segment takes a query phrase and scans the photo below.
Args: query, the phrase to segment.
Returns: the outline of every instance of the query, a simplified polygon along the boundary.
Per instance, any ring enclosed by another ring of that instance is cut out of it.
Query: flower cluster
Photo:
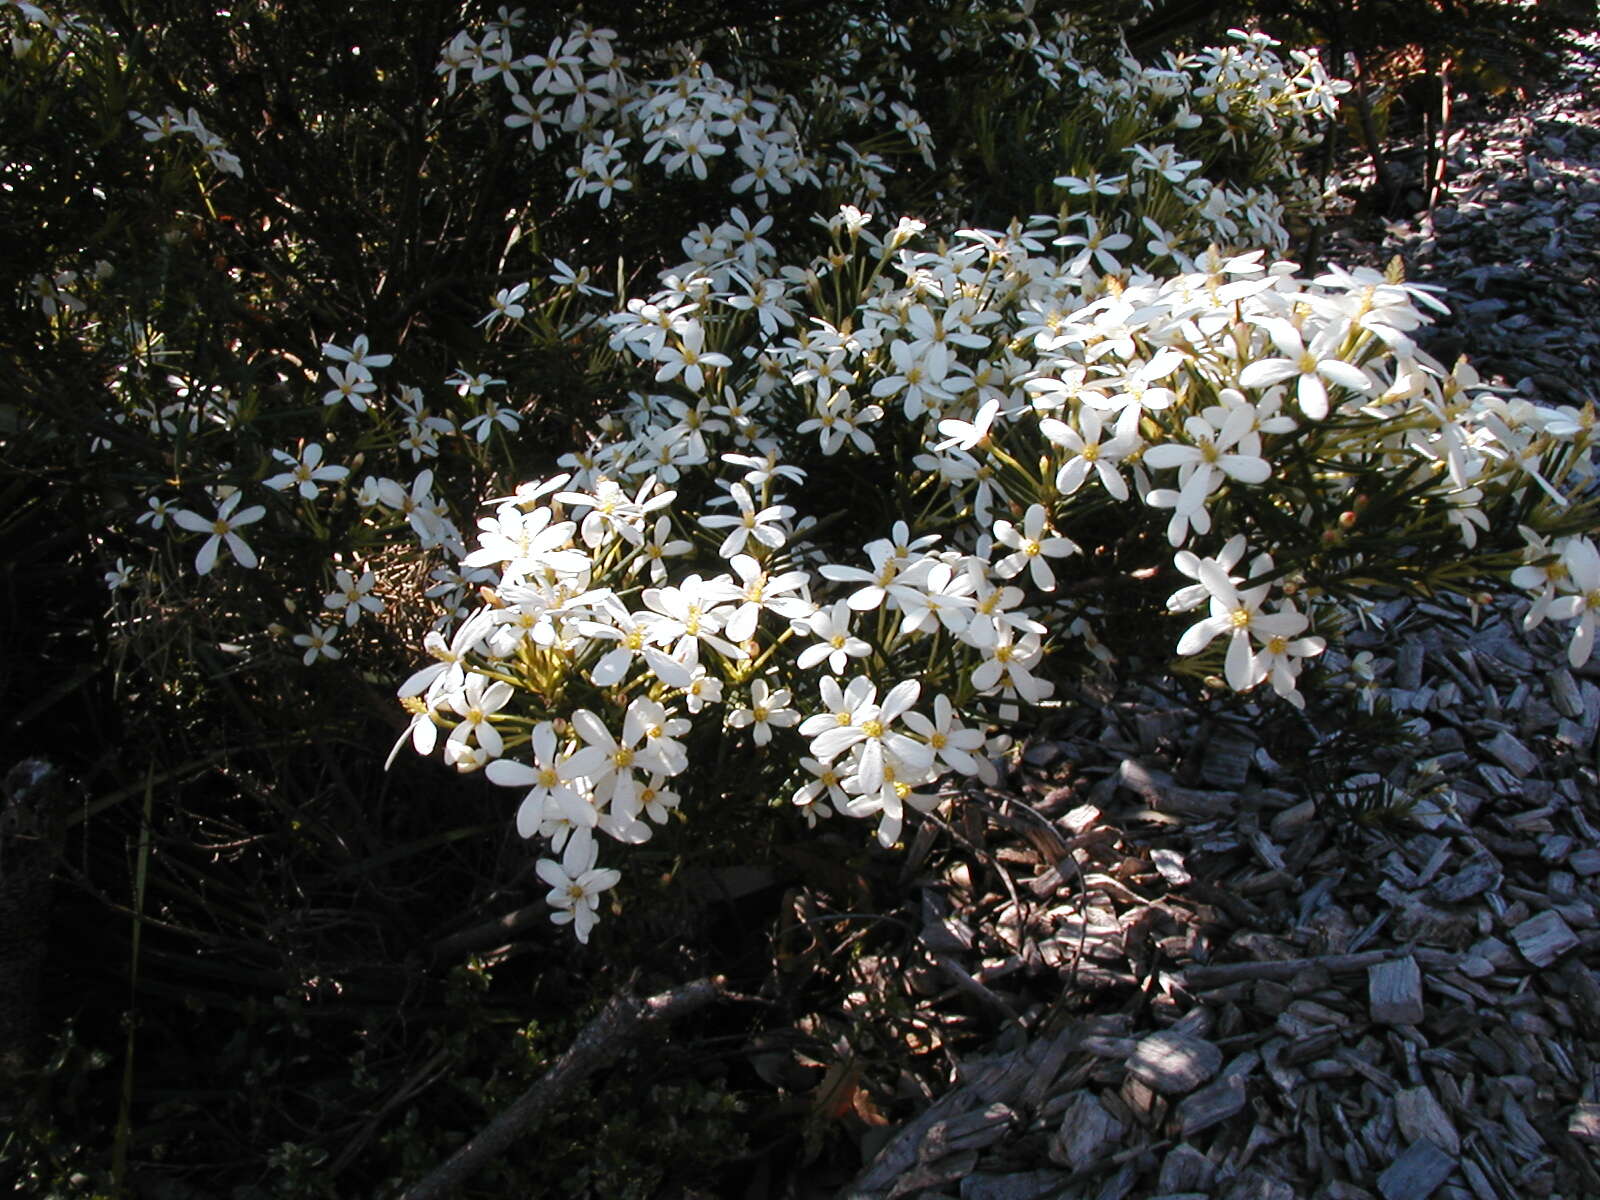
[[[637,60],[619,50],[615,31],[577,22],[526,54],[526,14],[520,8],[452,39],[436,66],[452,95],[465,78],[477,85],[499,80],[507,127],[527,131],[529,152],[565,151],[568,202],[588,196],[602,210],[643,186],[647,167],[671,176],[712,179],[759,210],[798,191],[845,193],[882,215],[897,159],[911,156],[935,170],[938,142],[929,121],[915,107],[921,84],[899,55],[912,46],[913,28],[865,12],[850,15],[836,49],[802,92],[787,92],[748,76],[739,83],[720,76],[692,46]],[[1322,199],[1299,165],[1298,153],[1315,142],[1346,84],[1328,77],[1315,54],[1292,50],[1285,61],[1265,34],[1235,30],[1232,43],[1147,64],[1104,42],[1106,26],[1067,12],[1036,15],[1024,4],[1020,13],[978,13],[941,27],[935,53],[947,70],[980,72],[989,88],[997,77],[1028,80],[1028,90],[1007,118],[1094,126],[1106,133],[1101,146],[1068,145],[1062,208],[1080,219],[1078,266],[1110,262],[1109,253],[1137,243],[1136,252],[1183,261],[1181,245],[1239,241],[1282,247],[1288,240],[1284,217],[1291,208],[1315,216]],[[887,129],[902,144],[871,151]]]
[[[152,117],[131,109],[127,115],[143,132],[144,141],[155,143],[176,136],[187,136],[196,140],[215,170],[243,178],[243,169],[240,160],[227,147],[223,140],[207,128],[196,109],[191,106],[186,113],[169,106],[162,114]]]
[[[273,577],[299,628],[273,625],[276,653],[324,671],[354,668],[369,621],[407,613],[432,660],[402,684],[407,746],[519,792],[518,831],[549,848],[537,867],[556,917],[587,939],[619,874],[602,860],[725,796],[758,794],[814,820],[869,819],[886,845],[939,802],[944,776],[988,778],[1013,726],[1078,672],[1153,660],[1219,687],[1303,704],[1307,675],[1362,598],[1388,590],[1476,589],[1505,576],[1536,594],[1530,619],[1574,622],[1573,661],[1590,653],[1594,605],[1592,414],[1512,402],[1420,351],[1413,337],[1438,301],[1393,273],[1331,269],[1309,278],[1284,257],[1292,213],[1316,219],[1322,197],[1299,165],[1342,90],[1313,57],[1240,30],[1223,46],[1138,62],[1110,23],[1021,2],[964,6],[924,22],[853,10],[797,82],[783,71],[791,21],[703,45],[628,46],[616,31],[518,9],[449,39],[438,62],[428,136],[476,147],[464,159],[528,182],[527,204],[503,217],[498,264],[467,276],[466,342],[405,344],[434,314],[368,336],[303,330],[269,353],[230,344],[252,369],[228,374],[176,350],[146,317],[97,322],[125,357],[89,450],[102,463],[136,440],[148,458],[117,473],[141,482],[120,544],[226,587],[231,563]],[[652,285],[599,286],[604,238],[545,243],[575,212],[606,232],[643,227],[638,212],[660,195],[684,218],[645,260],[672,263]],[[570,369],[606,408],[587,443],[539,453],[545,410]],[[147,141],[193,136],[223,173],[242,169],[193,111],[133,117]],[[96,318],[95,279],[68,271],[36,280],[38,303]],[[994,83],[969,105],[946,105],[917,65]],[[1014,172],[959,172],[954,164],[1005,161],[1008,137],[1030,150]],[[140,568],[119,560],[107,580],[127,600]],[[432,213],[441,182],[427,178],[416,211]]]
[[[690,241],[694,259],[663,275],[663,287],[611,316],[611,339],[661,390],[636,393],[562,475],[526,485],[485,519],[464,565],[498,572],[489,603],[432,646],[448,669],[428,668],[401,689],[414,715],[410,740],[426,753],[446,728],[445,760],[510,786],[530,786],[518,827],[560,848],[582,828],[636,843],[679,805],[670,783],[711,747],[736,744],[746,787],[753,772],[815,819],[833,813],[874,820],[886,845],[898,839],[908,811],[934,807],[939,776],[984,774],[987,732],[1047,697],[1063,664],[1138,654],[1149,628],[1121,641],[1112,595],[1142,614],[1207,612],[1175,632],[1174,653],[1239,693],[1263,686],[1300,705],[1299,677],[1340,623],[1341,599],[1378,586],[1457,587],[1496,568],[1472,552],[1503,510],[1534,512],[1552,529],[1568,521],[1593,482],[1592,415],[1505,401],[1434,362],[1413,343],[1429,294],[1376,272],[1334,270],[1310,280],[1261,253],[1204,253],[1191,269],[1162,278],[1121,264],[1104,242],[1090,260],[1060,217],[1034,217],[1003,231],[961,228],[931,247],[920,222],[902,221],[880,236],[870,215],[848,207],[824,222],[831,248],[797,265],[778,264],[742,214]],[[1548,616],[1577,619],[1586,652],[1593,565],[1571,544],[1557,554],[1576,582],[1544,606]],[[750,271],[777,283],[764,321],[746,287]]]

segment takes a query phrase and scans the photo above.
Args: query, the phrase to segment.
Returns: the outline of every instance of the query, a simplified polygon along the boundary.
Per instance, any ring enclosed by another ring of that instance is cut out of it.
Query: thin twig
[[[616,1058],[632,1038],[702,1008],[723,994],[721,979],[701,979],[641,1000],[624,990],[613,997],[596,1017],[586,1024],[567,1051],[526,1092],[441,1165],[401,1195],[400,1200],[433,1200],[451,1195],[493,1159],[502,1154],[544,1114],[560,1106],[580,1083]]]

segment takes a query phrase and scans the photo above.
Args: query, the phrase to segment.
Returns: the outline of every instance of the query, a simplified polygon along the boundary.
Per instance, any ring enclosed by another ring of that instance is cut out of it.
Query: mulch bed
[[[1004,788],[969,795],[950,830],[972,852],[923,877],[915,951],[903,961],[870,963],[876,987],[900,991],[934,1034],[998,1030],[984,1054],[959,1058],[948,1084],[910,1120],[869,1133],[870,1160],[843,1196],[980,1200],[1146,1197],[1456,1199],[1600,1196],[1600,926],[1600,670],[1569,671],[1555,631],[1521,632],[1515,611],[1472,612],[1398,600],[1345,648],[1371,652],[1367,683],[1344,671],[1409,737],[1322,766],[1273,759],[1278,706],[1191,703],[1151,687],[1105,688],[1063,706],[1056,727],[1030,744]],[[1600,77],[1593,53],[1527,108],[1459,128],[1448,189],[1439,207],[1403,221],[1354,223],[1331,238],[1331,259],[1380,265],[1399,252],[1413,280],[1442,284],[1454,309],[1426,343],[1447,360],[1466,347],[1488,380],[1555,403],[1593,399],[1600,351]],[[907,872],[927,870],[935,829],[913,846]]]
[[[892,1135],[844,1195],[1016,1200],[1035,1197],[1210,1196],[1244,1198],[1585,1196],[1600,1194],[1600,1054],[1600,790],[1594,765],[1600,686],[1557,665],[1551,635],[1530,647],[1504,618],[1486,618],[1467,636],[1411,628],[1397,603],[1388,632],[1365,637],[1383,665],[1377,686],[1415,740],[1319,779],[1276,763],[1258,735],[1265,712],[1205,713],[1147,688],[1081,700],[1063,709],[1063,726],[1028,747],[1008,788],[970,797],[964,839],[984,852],[977,872],[966,858],[922,883],[920,960],[895,964],[903,988],[936,1024],[942,1002],[1005,1027],[989,1054],[961,1061],[948,1090]]]

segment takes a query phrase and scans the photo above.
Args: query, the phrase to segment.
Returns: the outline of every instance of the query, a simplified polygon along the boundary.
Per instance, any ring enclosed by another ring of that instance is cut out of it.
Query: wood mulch
[[[983,870],[964,861],[922,881],[919,961],[896,963],[903,989],[936,1023],[940,1000],[987,1012],[1005,1030],[985,1056],[959,1061],[950,1087],[886,1140],[844,1195],[999,1200],[1057,1197],[1356,1198],[1596,1196],[1600,1185],[1600,780],[1595,770],[1600,678],[1555,666],[1551,634],[1529,647],[1505,618],[1486,618],[1465,637],[1413,626],[1397,603],[1386,634],[1365,637],[1381,663],[1377,684],[1416,741],[1318,780],[1274,762],[1249,719],[1193,710],[1148,688],[1084,699],[1063,710],[1063,726],[1029,746],[1009,787],[971,797],[961,836],[985,851]]]
[[[1329,666],[1405,722],[1412,741],[1315,769],[1272,759],[1269,706],[1197,709],[1151,687],[1108,689],[1063,707],[1059,725],[1030,745],[1004,788],[970,795],[953,832],[981,854],[923,877],[915,959],[882,970],[936,1028],[943,1010],[980,1011],[1000,1032],[983,1055],[957,1060],[949,1084],[903,1124],[880,1129],[867,1165],[841,1195],[874,1200],[1214,1197],[1230,1200],[1600,1197],[1600,668],[1569,672],[1555,631],[1521,632],[1516,610],[1469,614],[1398,601],[1346,648],[1372,654],[1360,667],[1330,652]],[[1462,127],[1455,136],[1450,192],[1433,213],[1336,235],[1331,256],[1344,263],[1406,257],[1411,278],[1443,284],[1456,313],[1434,335],[1439,355],[1470,347],[1488,379],[1561,404],[1593,398],[1600,359],[1600,92],[1594,53],[1525,110]],[[913,846],[907,871],[925,870],[933,830]]]

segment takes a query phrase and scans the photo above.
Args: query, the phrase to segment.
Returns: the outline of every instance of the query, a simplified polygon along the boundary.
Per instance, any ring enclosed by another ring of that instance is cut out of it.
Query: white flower
[[[630,669],[635,656],[642,657],[651,673],[670,687],[683,688],[689,685],[692,676],[688,666],[674,660],[659,648],[662,626],[660,617],[652,612],[634,613],[614,594],[607,592],[600,597],[595,606],[600,620],[580,620],[576,622],[577,631],[587,637],[618,642],[617,646],[602,656],[591,671],[590,679],[596,686],[609,687],[622,681]]]
[[[848,441],[864,454],[871,454],[875,447],[873,440],[861,429],[861,425],[881,419],[883,415],[883,409],[874,403],[859,410],[854,410],[849,391],[841,386],[823,398],[819,396],[813,408],[815,415],[799,424],[796,431],[801,434],[817,432],[823,455],[834,455]]]
[[[536,874],[551,888],[545,899],[552,909],[551,920],[554,924],[571,923],[579,941],[585,944],[598,921],[600,895],[620,882],[620,872],[610,868],[598,868],[595,864],[598,848],[591,840],[585,853],[578,839],[571,839],[560,863],[545,858],[536,863]]]
[[[499,290],[491,301],[491,309],[477,324],[481,327],[497,320],[519,320],[526,315],[526,308],[519,302],[529,291],[529,283],[521,283],[512,288]]]
[[[812,753],[819,761],[830,762],[846,751],[852,751],[856,767],[855,774],[862,792],[874,792],[882,785],[885,753],[917,769],[925,769],[933,762],[934,752],[931,748],[890,727],[916,700],[922,686],[915,680],[907,680],[895,685],[880,704],[872,703],[875,688],[868,688],[863,699],[851,710],[849,723],[838,722],[816,734],[811,745]]]
[[[1190,528],[1202,533],[1210,530],[1210,515],[1206,507],[1206,499],[1229,479],[1248,484],[1261,484],[1271,477],[1272,467],[1259,453],[1259,439],[1254,430],[1257,414],[1252,406],[1240,405],[1226,411],[1220,429],[1203,416],[1188,417],[1183,427],[1192,444],[1166,443],[1150,447],[1143,455],[1144,464],[1157,469],[1178,468],[1179,489],[1151,489],[1144,498],[1151,506],[1175,509],[1168,528],[1168,539],[1173,546],[1182,545]]]
[[[483,412],[463,423],[461,427],[463,433],[472,433],[480,444],[487,442],[497,426],[509,433],[514,433],[520,428],[520,418],[516,411],[491,399],[485,398],[483,402]]]
[[[914,787],[929,780],[926,768],[902,761],[898,756],[885,753],[876,783],[870,786],[861,772],[846,778],[844,785],[847,791],[853,793],[843,811],[853,817],[880,816],[877,832],[879,843],[887,848],[899,840],[907,805],[925,813],[937,805],[938,797],[915,793]]]
[[[934,632],[936,622],[958,638],[965,633],[976,605],[971,576],[947,563],[924,560],[926,567],[921,564],[904,572],[887,590],[902,615],[901,628],[902,633]]]
[[[639,798],[640,806],[647,817],[657,824],[666,824],[671,812],[679,808],[680,798],[676,792],[664,787],[665,778],[658,774],[653,774],[640,791]]]
[[[1055,590],[1055,578],[1046,560],[1050,557],[1064,557],[1080,552],[1077,543],[1060,536],[1046,537],[1046,511],[1042,505],[1034,504],[1027,509],[1021,529],[1004,519],[994,523],[994,535],[997,545],[1011,548],[1014,552],[994,564],[995,574],[1006,579],[1012,578],[1028,567],[1035,586],[1045,591]]]
[[[370,379],[370,371],[379,368],[390,365],[394,357],[389,354],[370,354],[368,338],[364,333],[355,338],[350,348],[345,348],[332,343],[324,343],[321,347],[324,356],[330,359],[349,363],[353,367],[360,368]]]
[[[331,366],[326,368],[326,373],[335,386],[321,396],[324,406],[333,406],[347,400],[358,412],[367,412],[369,405],[367,397],[377,390],[366,367],[353,362],[346,368]]]
[[[758,510],[748,488],[741,482],[734,482],[729,489],[730,496],[716,498],[709,503],[718,504],[734,503],[739,509],[738,515],[711,515],[700,517],[698,523],[706,529],[729,529],[717,551],[722,558],[731,558],[744,552],[748,541],[753,538],[757,543],[774,549],[782,546],[788,538],[783,524],[794,515],[794,509],[787,505],[770,505]]]
[[[667,575],[666,558],[679,556],[690,553],[693,549],[693,544],[687,540],[673,537],[673,529],[670,517],[661,514],[656,520],[638,553],[629,560],[627,572],[630,576],[638,571],[641,566],[648,563],[651,582],[658,585],[665,582]]]
[[[528,789],[519,807],[516,822],[519,835],[525,838],[544,835],[558,851],[574,831],[592,829],[598,821],[597,811],[559,774],[560,758],[557,736],[550,722],[544,721],[536,725],[530,737],[529,747],[534,761],[532,765],[505,758],[498,759],[487,767],[486,774],[490,781],[500,786]]]
[[[906,725],[933,749],[938,759],[949,768],[969,776],[978,774],[980,767],[975,752],[981,752],[985,737],[981,730],[965,727],[958,722],[955,708],[948,696],[941,694],[935,698],[933,721],[913,710],[903,714]]]
[[[833,807],[842,812],[850,800],[842,787],[842,775],[830,764],[825,764],[809,756],[799,758],[800,767],[815,777],[799,787],[791,797],[793,803],[800,808],[808,824],[814,826],[817,820],[829,816]]]
[[[1571,665],[1576,668],[1587,662],[1593,650],[1596,623],[1600,618],[1600,553],[1589,538],[1574,537],[1567,540],[1562,553],[1572,593],[1556,598],[1548,607],[1549,616],[1556,620],[1576,620],[1578,624],[1569,647],[1568,658]]]
[[[646,727],[636,718],[631,722],[625,717],[624,740],[619,742],[594,712],[579,708],[571,717],[572,726],[585,743],[562,763],[561,774],[566,780],[584,778],[598,798],[604,799],[621,811],[630,811],[636,806],[639,784],[633,775],[637,769],[672,775],[671,765],[652,749],[638,745],[646,736]]]
[[[661,364],[655,376],[656,382],[665,382],[682,375],[685,384],[691,391],[700,392],[705,386],[704,367],[730,367],[733,361],[725,354],[704,351],[704,328],[695,322],[679,332],[677,346],[666,346],[655,356]]]
[[[1301,331],[1287,321],[1263,319],[1259,323],[1266,329],[1282,356],[1258,360],[1245,366],[1238,375],[1240,387],[1259,388],[1291,379],[1296,379],[1296,397],[1303,414],[1310,420],[1322,420],[1330,410],[1325,383],[1332,383],[1364,395],[1372,390],[1371,380],[1361,369],[1337,357],[1336,351],[1347,331],[1341,324],[1331,324],[1316,334],[1308,348],[1303,342]]]
[[[1513,571],[1509,579],[1514,586],[1537,593],[1523,620],[1523,628],[1528,631],[1539,625],[1549,614],[1550,606],[1557,596],[1558,589],[1566,589],[1569,585],[1569,571],[1564,556],[1551,548],[1539,534],[1526,526],[1519,526],[1519,531],[1527,544],[1525,553],[1535,560]]]
[[[424,648],[436,661],[420,669],[407,678],[396,692],[401,700],[425,694],[444,695],[460,690],[465,684],[465,656],[475,650],[488,625],[488,611],[460,623],[448,643],[442,633],[431,630],[424,638]]]
[[[1210,559],[1199,559],[1197,565],[1198,578],[1210,595],[1210,615],[1189,627],[1179,639],[1176,653],[1186,656],[1196,655],[1218,636],[1227,633],[1230,639],[1225,661],[1225,676],[1230,688],[1240,692],[1247,691],[1265,676],[1257,668],[1250,636],[1253,632],[1263,641],[1276,637],[1290,638],[1302,631],[1306,623],[1304,616],[1296,612],[1265,614],[1259,610],[1269,591],[1269,585],[1263,584],[1241,590],[1218,562]]]
[[[324,597],[324,607],[335,610],[343,608],[345,625],[354,626],[363,612],[382,613],[386,607],[382,599],[370,594],[376,582],[373,572],[368,568],[359,578],[344,568],[337,568],[336,573],[336,590]]]
[[[652,475],[644,480],[632,499],[615,480],[601,477],[592,486],[592,495],[579,491],[563,491],[557,494],[556,499],[577,509],[587,508],[579,531],[586,546],[599,548],[609,535],[619,536],[636,547],[644,543],[642,525],[648,513],[671,504],[677,493],[667,490],[651,496],[656,487],[656,477]]]
[[[348,468],[341,466],[320,466],[323,453],[320,443],[311,443],[302,450],[298,459],[285,451],[274,450],[271,455],[290,470],[263,480],[264,485],[278,491],[296,488],[303,499],[315,499],[320,491],[319,484],[343,481],[348,476]]]
[[[642,740],[642,754],[647,756],[653,770],[662,775],[670,776],[682,773],[688,766],[687,750],[677,738],[691,730],[691,721],[675,715],[660,702],[641,696],[631,702],[624,716],[624,743],[633,744]]]
[[[724,629],[726,636],[736,643],[748,640],[755,632],[760,612],[764,609],[791,620],[802,619],[814,612],[812,604],[804,597],[809,578],[804,571],[787,571],[774,576],[768,574],[757,560],[749,555],[739,554],[729,559],[729,565],[739,579],[738,606],[727,620]]]
[[[127,566],[123,558],[119,557],[116,562],[116,568],[104,574],[105,585],[110,590],[115,591],[129,586],[132,582],[133,570]]]
[[[933,407],[929,400],[941,404],[953,398],[943,385],[950,366],[950,353],[945,345],[918,346],[906,341],[895,341],[889,345],[890,357],[897,372],[879,380],[871,389],[872,397],[882,399],[903,394],[903,408],[907,419],[914,420]]]
[[[159,530],[163,528],[167,517],[171,513],[173,501],[151,495],[147,499],[148,510],[137,517],[137,523],[150,525],[152,529]]]
[[[672,639],[677,639],[671,653],[673,658],[691,667],[699,661],[699,648],[703,643],[729,659],[746,658],[744,651],[721,635],[731,596],[725,582],[707,582],[698,575],[689,575],[679,585],[646,589],[641,597],[645,605],[660,618],[657,635],[663,644]]]
[[[502,735],[488,719],[505,706],[515,694],[511,685],[503,680],[491,680],[485,675],[474,673],[468,675],[461,690],[450,694],[445,702],[461,718],[447,739],[447,744],[466,745],[469,738],[473,738],[489,757],[500,757],[504,749]]]
[[[313,623],[308,633],[296,635],[292,638],[294,644],[304,648],[303,663],[310,667],[320,656],[334,661],[341,657],[341,652],[331,644],[339,632],[339,626],[324,627]]]
[[[864,640],[850,634],[851,609],[847,601],[839,600],[807,617],[796,621],[796,627],[806,630],[820,641],[802,650],[796,662],[801,670],[810,670],[826,659],[830,671],[841,676],[844,672],[848,659],[865,657],[871,653],[871,646]]]
[[[772,728],[792,727],[800,722],[800,714],[789,706],[791,696],[790,689],[782,688],[772,691],[764,680],[758,679],[751,682],[750,706],[738,708],[727,716],[728,727],[739,729],[751,727],[756,745],[768,745],[772,738]]]
[[[981,694],[998,694],[1009,697],[1014,695],[1031,704],[1046,698],[1053,688],[1049,682],[1037,678],[1031,671],[1043,656],[1039,635],[1032,632],[1017,635],[1012,628],[1003,626],[997,630],[996,641],[982,648],[987,657],[971,674],[972,686]]]
[[[1081,274],[1087,271],[1092,261],[1101,271],[1114,273],[1121,269],[1121,264],[1111,252],[1124,249],[1133,243],[1131,237],[1123,233],[1107,234],[1102,231],[1096,218],[1087,214],[1081,214],[1086,230],[1085,235],[1067,235],[1054,239],[1053,244],[1065,247],[1082,247],[1066,268],[1070,274]]]
[[[721,680],[709,676],[703,667],[697,665],[690,681],[684,690],[685,707],[692,714],[698,714],[707,703],[721,703],[724,685]]]
[[[873,570],[829,563],[821,566],[820,573],[827,579],[842,582],[858,582],[866,584],[846,597],[849,607],[856,611],[869,611],[880,607],[888,595],[888,587],[899,577],[904,560],[896,554],[893,544],[880,538],[865,547]]]
[[[1093,471],[1107,492],[1116,500],[1127,500],[1130,492],[1115,464],[1139,447],[1140,441],[1138,433],[1139,407],[1135,405],[1126,406],[1117,418],[1115,436],[1105,439],[1102,417],[1096,408],[1085,404],[1076,413],[1078,428],[1055,418],[1044,418],[1039,421],[1040,432],[1053,444],[1067,450],[1069,455],[1059,468],[1055,480],[1056,489],[1064,496],[1074,495]]]
[[[1298,708],[1305,708],[1305,701],[1296,688],[1296,678],[1301,668],[1301,660],[1321,654],[1326,646],[1324,639],[1317,637],[1292,638],[1292,633],[1302,631],[1309,622],[1304,615],[1288,607],[1273,615],[1287,618],[1276,633],[1257,627],[1254,631],[1261,644],[1256,653],[1254,674],[1258,682],[1263,679],[1270,681],[1275,692]]]
[[[177,510],[172,515],[176,524],[187,531],[210,534],[196,555],[195,568],[201,575],[207,574],[215,566],[221,545],[225,542],[236,561],[247,569],[254,568],[258,562],[256,554],[237,532],[238,527],[256,522],[265,514],[265,508],[259,505],[250,507],[235,515],[234,511],[240,503],[243,493],[236,490],[219,505],[216,516],[209,520],[189,510]]]

